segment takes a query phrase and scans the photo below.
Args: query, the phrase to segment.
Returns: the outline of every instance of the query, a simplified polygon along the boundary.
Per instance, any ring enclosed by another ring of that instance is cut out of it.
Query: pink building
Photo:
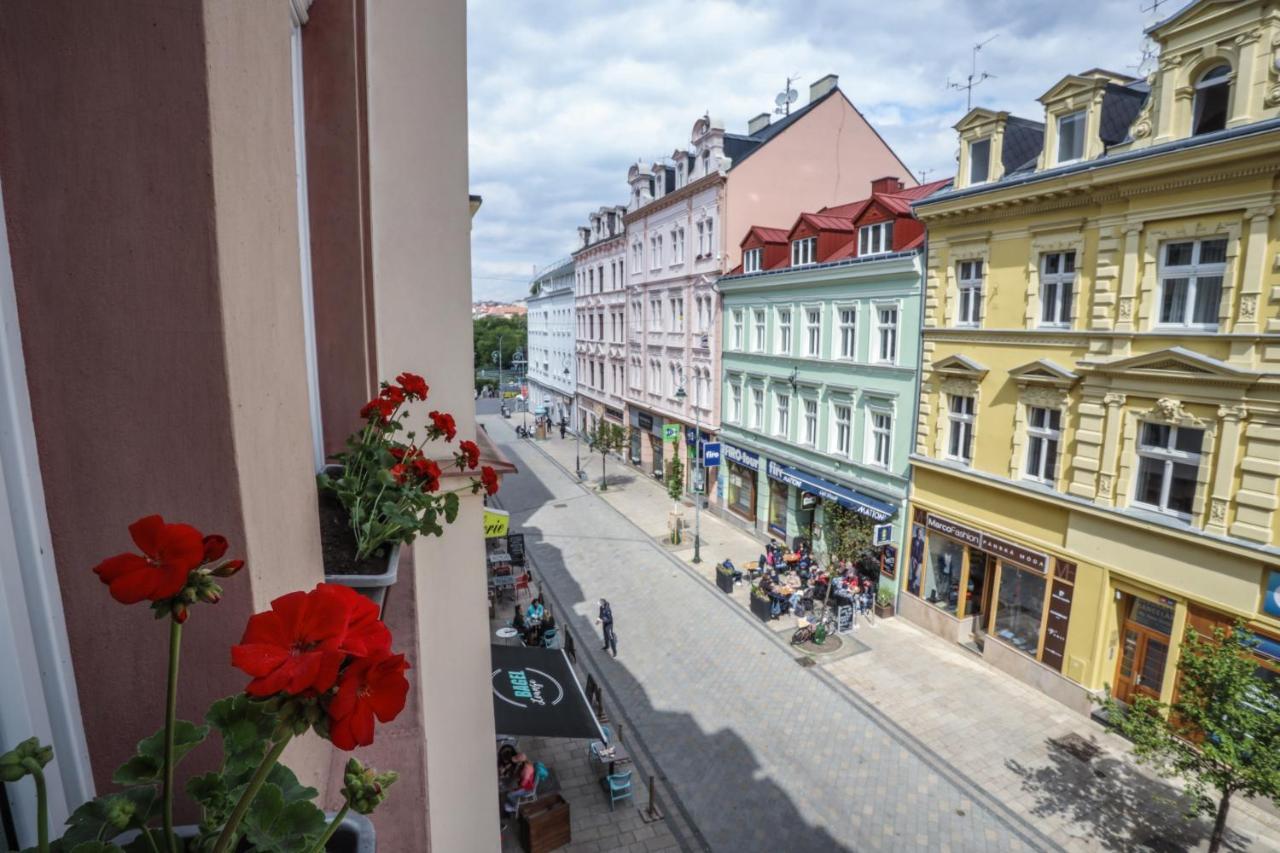
[[[574,253],[575,279],[577,415],[574,420],[578,430],[590,430],[600,418],[622,425],[623,421],[626,352],[625,312],[626,308],[626,249],[624,219],[626,207],[601,207],[589,215],[589,225],[578,227],[579,247]]]
[[[632,429],[629,460],[640,469],[661,478],[673,451],[685,457],[699,427],[705,440],[714,438],[719,428],[720,345],[716,338],[719,322],[718,276],[741,263],[737,238],[755,222],[792,221],[801,211],[818,209],[857,195],[875,178],[893,175],[909,187],[917,185],[914,177],[838,87],[835,74],[812,83],[807,104],[775,122],[767,112],[750,119],[745,134],[727,133],[721,121],[705,116],[694,122],[688,148],[680,147],[671,156],[648,166],[634,165],[629,172],[630,197],[626,215],[627,274],[626,422]],[[664,426],[676,425],[681,437],[677,446],[664,437]],[[687,486],[693,491],[696,466],[687,465]]]

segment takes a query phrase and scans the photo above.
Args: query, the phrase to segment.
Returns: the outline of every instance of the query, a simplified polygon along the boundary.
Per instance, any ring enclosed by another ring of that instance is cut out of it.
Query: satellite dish
[[[775,99],[775,105],[779,107],[784,106],[787,102],[787,97],[785,93],[779,93]]]
[[[798,98],[798,92],[793,89],[789,89],[786,93],[786,104],[795,103]]]

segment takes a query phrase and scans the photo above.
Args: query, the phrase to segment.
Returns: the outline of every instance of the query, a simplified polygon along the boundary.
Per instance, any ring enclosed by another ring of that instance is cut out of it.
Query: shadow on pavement
[[[600,654],[598,629],[594,626],[595,598],[590,599],[587,616],[575,609],[589,599],[566,568],[561,550],[545,541],[539,526],[520,526],[545,598],[553,607],[557,621],[573,635],[579,663],[603,684],[606,710],[614,724],[624,722],[622,741],[633,751],[638,750],[659,775],[659,804],[669,813],[678,808],[697,838],[675,833],[688,848],[743,851],[827,851],[851,849],[824,829],[809,824],[783,789],[762,776],[763,770],[744,741],[729,728],[703,732],[689,715],[656,709],[643,686],[630,673],[626,664],[626,631],[620,632],[620,659]],[[504,479],[520,478],[519,500],[499,501],[512,514],[513,530],[517,515],[536,509],[554,497],[536,478],[522,472]],[[646,779],[638,781],[637,806],[647,806]],[[663,787],[675,794],[676,802],[664,794]],[[706,755],[716,755],[714,763],[706,762]]]
[[[1108,850],[1184,851],[1194,849],[1209,838],[1212,826],[1204,819],[1178,818],[1188,812],[1192,799],[1172,786],[1144,775],[1133,765],[1105,751],[1094,737],[1088,740],[1046,739],[1050,764],[1034,768],[1009,759],[1005,766],[1020,777],[1023,790],[1036,796],[1032,811],[1037,817],[1062,816],[1081,828],[1086,836]],[[1225,850],[1240,851],[1248,850],[1249,840],[1228,828],[1223,844]]]

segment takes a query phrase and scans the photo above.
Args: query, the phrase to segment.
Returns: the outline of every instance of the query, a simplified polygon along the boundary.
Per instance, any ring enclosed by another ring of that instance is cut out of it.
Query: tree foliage
[[[512,370],[512,357],[515,351],[525,349],[527,334],[527,321],[525,316],[487,316],[474,319],[473,325],[474,367],[478,369],[496,367],[491,354],[498,349],[498,338],[502,335],[502,370]]]
[[[829,561],[833,563],[846,560],[857,562],[872,554],[873,524],[870,519],[832,501],[823,501],[823,536]]]
[[[1188,629],[1178,663],[1179,683],[1177,699],[1170,705],[1139,695],[1127,710],[1108,695],[1104,701],[1111,726],[1133,742],[1135,758],[1164,776],[1184,779],[1196,813],[1216,816],[1210,843],[1210,853],[1220,848],[1231,798],[1238,793],[1248,797],[1265,797],[1280,805],[1280,690],[1259,673],[1259,661],[1251,652],[1258,641],[1238,623],[1231,631],[1216,627],[1211,638],[1202,637],[1193,627]]]
[[[609,453],[619,453],[626,447],[629,440],[627,430],[600,417],[587,434],[587,441],[592,450],[601,455],[602,467],[601,490],[607,490],[606,460]]]

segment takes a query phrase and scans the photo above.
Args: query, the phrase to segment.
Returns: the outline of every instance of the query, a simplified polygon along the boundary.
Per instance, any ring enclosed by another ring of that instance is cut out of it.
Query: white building
[[[624,426],[626,351],[626,247],[624,219],[626,207],[601,207],[589,216],[589,225],[579,227],[579,249],[574,252],[577,355],[578,428],[589,431],[600,417]]]
[[[572,259],[562,259],[547,267],[533,279],[527,305],[527,340],[526,344],[527,378],[530,410],[536,414],[547,414],[556,424],[562,420],[575,423],[574,404],[576,389],[574,263]]]

